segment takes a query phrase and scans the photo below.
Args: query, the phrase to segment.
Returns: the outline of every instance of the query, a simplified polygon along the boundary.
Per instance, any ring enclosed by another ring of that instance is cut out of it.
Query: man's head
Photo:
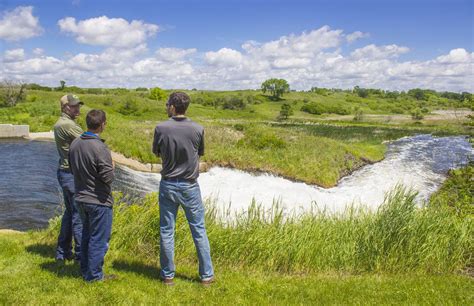
[[[70,116],[73,120],[77,118],[80,114],[80,108],[83,104],[84,103],[80,100],[78,96],[70,94],[69,94],[62,96],[60,100],[61,110],[64,114],[65,113]]]
[[[104,131],[106,123],[106,115],[104,111],[100,110],[93,109],[88,112],[86,118],[86,123],[88,130],[88,131],[92,132],[96,134],[99,134]]]
[[[184,115],[190,103],[190,98],[186,93],[180,92],[173,92],[170,96],[166,105],[167,107],[168,116],[171,117],[171,116]]]

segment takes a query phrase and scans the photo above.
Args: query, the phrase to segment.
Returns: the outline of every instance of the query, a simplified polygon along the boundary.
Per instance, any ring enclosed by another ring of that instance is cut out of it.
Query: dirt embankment
[[[144,172],[150,172],[159,173],[162,168],[162,164],[143,163],[137,160],[127,157],[120,153],[114,152],[112,150],[112,158],[115,163],[126,166],[134,170]],[[28,139],[37,140],[54,141],[54,134],[51,130],[50,132],[46,132],[30,133]],[[209,167],[206,163],[200,163],[200,172],[206,172]]]

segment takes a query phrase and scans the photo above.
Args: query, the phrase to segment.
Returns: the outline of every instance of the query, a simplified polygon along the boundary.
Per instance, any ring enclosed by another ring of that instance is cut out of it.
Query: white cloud
[[[395,44],[379,46],[371,44],[358,49],[351,49],[347,37],[342,30],[333,30],[326,26],[309,32],[284,36],[268,42],[247,41],[240,49],[222,48],[202,53],[195,49],[161,48],[152,53],[147,49],[145,41],[130,48],[108,47],[98,54],[78,53],[61,59],[44,56],[39,53],[30,58],[20,51],[9,50],[10,54],[4,54],[4,66],[0,65],[0,78],[4,76],[57,87],[58,80],[63,79],[69,84],[87,87],[146,87],[159,86],[165,88],[234,89],[259,88],[262,81],[274,77],[287,79],[293,89],[308,89],[313,86],[324,87],[349,88],[358,85],[364,87],[380,88],[394,90],[404,90],[416,87],[455,91],[474,91],[474,54],[464,49],[454,49],[443,55],[427,60],[402,61],[400,55],[409,52],[409,48]],[[19,61],[5,62],[5,56]],[[349,54],[341,50],[349,49]]]
[[[238,51],[231,49],[227,48],[223,48],[215,52],[211,51],[205,53],[205,58],[208,63],[212,65],[230,66],[237,65],[242,61],[242,54]]]
[[[351,43],[357,40],[362,38],[366,38],[370,36],[370,34],[368,33],[364,33],[360,31],[356,31],[350,34],[346,35],[346,38],[347,42]]]
[[[42,55],[44,53],[44,49],[40,48],[37,48],[33,49],[33,54],[38,55]]]
[[[53,57],[41,57],[37,58],[33,58],[15,62],[10,63],[6,63],[4,68],[7,75],[13,74],[17,74],[26,76],[48,74],[57,72],[64,67],[64,63],[60,60]]]
[[[0,20],[0,39],[3,39],[11,41],[17,41],[37,36],[42,34],[43,30],[40,26],[38,17],[33,16],[33,6],[19,6],[13,10],[4,12]]]
[[[450,51],[448,55],[439,56],[436,60],[437,62],[445,64],[462,63],[471,63],[471,65],[474,58],[474,53],[468,53],[465,49],[459,48],[458,49],[454,49]]]
[[[72,17],[67,17],[58,21],[59,26],[61,31],[65,33],[69,33],[76,37],[76,41],[80,43],[94,45],[125,48],[132,48],[137,46],[146,42],[147,38],[156,34],[160,28],[154,24],[148,24],[138,20],[134,20],[130,22],[121,18],[109,18],[105,16],[95,18],[87,19],[76,22],[76,19]]]
[[[3,60],[5,63],[10,62],[16,62],[21,61],[24,59],[25,55],[24,49],[18,48],[20,49],[14,49],[5,51],[4,55]]]
[[[351,54],[352,57],[356,59],[362,59],[366,60],[381,59],[398,57],[400,55],[408,52],[409,48],[392,44],[393,45],[377,46],[373,44],[354,50]]]
[[[169,48],[161,48],[156,51],[156,55],[158,59],[165,61],[176,61],[184,59],[185,57],[190,55],[196,53],[197,49],[193,48],[189,49]]]

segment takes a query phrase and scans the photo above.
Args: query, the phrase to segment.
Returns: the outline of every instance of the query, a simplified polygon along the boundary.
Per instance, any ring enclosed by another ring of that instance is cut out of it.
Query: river
[[[449,169],[462,167],[474,158],[472,147],[465,136],[447,137],[434,137],[430,135],[418,135],[411,137],[405,137],[390,143],[384,161],[365,166],[344,178],[335,187],[326,189],[297,182],[267,174],[252,174],[238,170],[215,167],[201,174],[198,181],[201,187],[203,198],[213,202],[223,215],[233,216],[246,210],[253,200],[264,209],[270,209],[276,202],[287,213],[300,213],[317,208],[332,212],[341,212],[351,205],[374,209],[383,202],[385,194],[398,184],[402,184],[418,192],[417,200],[421,203],[437,190],[444,180]],[[0,157],[2,161],[0,180],[0,227],[21,230],[37,229],[46,227],[50,218],[61,213],[62,195],[56,177],[58,157],[54,142],[4,139],[0,139]],[[141,196],[158,190],[160,175],[135,171],[118,165],[113,189],[133,197]]]

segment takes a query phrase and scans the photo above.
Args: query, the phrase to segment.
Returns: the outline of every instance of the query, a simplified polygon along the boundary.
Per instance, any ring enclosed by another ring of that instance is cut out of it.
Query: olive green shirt
[[[59,168],[63,170],[69,170],[69,162],[68,157],[70,145],[74,139],[80,136],[83,132],[82,128],[68,115],[63,112],[60,117],[54,126],[54,136],[58,152],[60,157],[59,162]]]

